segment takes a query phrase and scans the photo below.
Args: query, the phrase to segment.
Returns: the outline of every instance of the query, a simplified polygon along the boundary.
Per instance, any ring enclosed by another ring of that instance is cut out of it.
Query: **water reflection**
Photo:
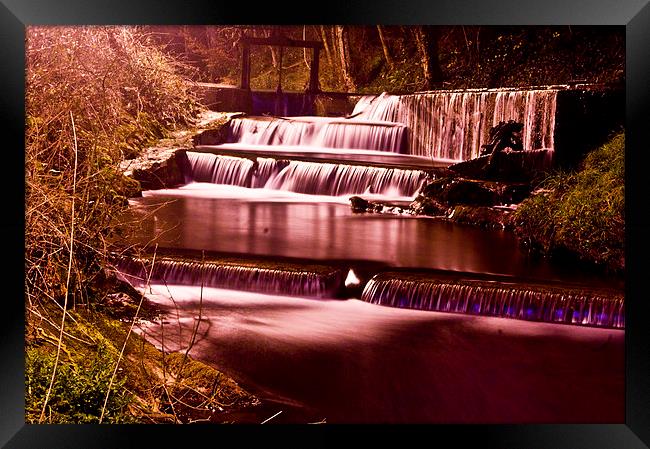
[[[156,209],[139,227],[136,240],[142,242],[156,241],[160,246],[212,251],[320,259],[352,259],[384,262],[399,267],[416,267],[509,275],[524,277],[588,282],[600,285],[606,284],[607,280],[582,272],[576,267],[559,266],[544,260],[534,260],[522,251],[515,237],[509,232],[479,229],[425,217],[399,216],[372,214],[353,214],[341,199],[325,203],[319,201],[307,202],[310,196],[282,192],[282,198],[274,197],[273,201],[261,201],[259,196],[266,194],[262,189],[243,189],[249,191],[257,191],[257,195],[243,198],[215,198],[185,195],[181,192],[167,191],[151,192],[148,196],[134,200],[131,214],[139,218]],[[275,191],[267,195],[278,195]]]

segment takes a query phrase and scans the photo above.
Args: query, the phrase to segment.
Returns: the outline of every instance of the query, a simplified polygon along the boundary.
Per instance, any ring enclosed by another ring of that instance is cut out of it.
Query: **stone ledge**
[[[138,192],[133,192],[131,196],[139,196],[142,190],[150,190],[174,187],[186,183],[184,174],[187,162],[186,152],[193,150],[196,141],[203,143],[200,136],[206,135],[210,136],[221,135],[225,132],[225,126],[237,113],[223,113],[211,111],[204,111],[198,118],[196,128],[174,131],[171,137],[159,140],[155,145],[144,149],[141,155],[135,159],[125,160],[120,163],[120,171],[126,176],[139,182],[140,188]]]

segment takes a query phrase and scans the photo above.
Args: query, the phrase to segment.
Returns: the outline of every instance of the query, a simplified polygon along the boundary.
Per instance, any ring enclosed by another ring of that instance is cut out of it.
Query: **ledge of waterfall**
[[[222,133],[230,119],[241,114],[239,113],[226,113],[211,111],[204,111],[199,116],[194,128],[177,130],[168,137],[157,141],[151,146],[144,149],[139,157],[125,160],[120,163],[120,169],[123,174],[139,183],[139,188],[130,192],[130,197],[141,196],[141,190],[148,190],[175,187],[185,183],[183,169],[186,159],[185,151],[193,149],[195,142],[204,142],[207,137],[200,136],[208,136],[213,140]]]

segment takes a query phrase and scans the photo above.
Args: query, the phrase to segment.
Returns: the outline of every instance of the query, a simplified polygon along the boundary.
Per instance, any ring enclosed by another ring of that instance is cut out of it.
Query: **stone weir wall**
[[[302,92],[283,92],[279,94],[274,91],[251,91],[240,89],[235,86],[207,83],[192,83],[192,89],[199,101],[212,111],[223,112],[243,112],[253,115],[298,116],[314,115],[319,116],[345,116],[351,114],[357,101],[362,96],[343,93],[327,93],[309,94]]]
[[[196,92],[207,106],[216,111],[239,111],[254,115],[299,116],[311,115],[322,116],[354,116],[360,120],[366,115],[371,118],[381,113],[384,120],[403,120],[410,130],[409,153],[441,157],[461,161],[476,158],[494,120],[527,117],[527,150],[548,149],[553,151],[552,159],[555,165],[568,168],[575,167],[586,152],[602,143],[614,129],[624,126],[625,108],[625,92],[623,88],[602,85],[550,86],[523,88],[448,90],[424,92],[405,95],[357,96],[345,94],[325,93],[314,95],[296,92],[279,94],[271,91],[246,91],[230,86],[196,83]],[[434,117],[436,112],[447,115],[447,120],[439,120]],[[552,102],[539,100],[551,98],[543,92],[552,93]],[[450,105],[438,104],[448,100]],[[374,103],[364,111],[367,103]],[[391,117],[383,117],[388,112]]]

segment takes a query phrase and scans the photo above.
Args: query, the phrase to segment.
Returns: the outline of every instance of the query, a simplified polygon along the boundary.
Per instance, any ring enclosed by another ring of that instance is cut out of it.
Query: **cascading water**
[[[301,193],[337,196],[347,194],[359,194],[366,193],[391,194],[397,196],[412,196],[420,189],[426,177],[426,173],[418,170],[404,170],[400,169],[349,165],[291,161],[287,166],[267,183],[266,188],[285,190]]]
[[[448,281],[437,279],[405,279],[398,274],[384,273],[376,276],[369,281],[362,293],[362,300],[371,303],[403,308],[493,316],[518,319],[593,326],[621,328],[625,328],[624,307],[624,298],[620,295],[602,295],[577,289],[541,287],[532,285],[521,285],[480,281]]]
[[[255,173],[253,177],[252,188],[264,188],[268,182],[286,167],[289,163],[289,161],[283,160],[278,160],[270,158],[264,158],[260,157],[256,159],[257,165]]]
[[[343,271],[334,269],[324,273],[319,273],[302,270],[274,269],[232,264],[183,260],[157,259],[151,269],[151,260],[144,258],[122,258],[116,264],[118,269],[123,275],[130,276],[143,280],[149,277],[151,282],[212,287],[264,293],[323,298],[331,298],[335,297],[343,284]]]
[[[400,123],[364,120],[354,120],[320,117],[295,117],[285,118],[262,119],[258,118],[235,118],[230,122],[228,142],[233,143],[256,145],[276,145],[344,149],[357,149],[406,153],[408,147],[406,127]]]
[[[199,153],[187,152],[187,156],[191,167],[191,179],[198,182],[208,182],[218,184],[224,184],[242,186],[249,186],[251,182],[251,177],[253,173],[254,165],[253,160],[224,156],[219,156],[207,157]]]
[[[407,126],[409,130],[409,154],[458,161],[479,157],[482,144],[487,143],[490,129],[501,121],[515,120],[524,124],[523,146],[526,151],[531,151],[543,149],[553,151],[557,89],[521,90],[496,90],[423,93],[396,96],[384,94],[374,97],[363,97],[357,104],[352,115],[359,120],[398,122]]]
[[[425,171],[342,164],[276,160],[271,158],[257,158],[255,163],[252,159],[216,155],[205,153],[187,152],[191,172],[187,176],[189,180],[247,187],[290,191],[300,193],[335,196],[349,194],[377,193],[394,195],[399,197],[412,196],[420,189],[427,176]]]

